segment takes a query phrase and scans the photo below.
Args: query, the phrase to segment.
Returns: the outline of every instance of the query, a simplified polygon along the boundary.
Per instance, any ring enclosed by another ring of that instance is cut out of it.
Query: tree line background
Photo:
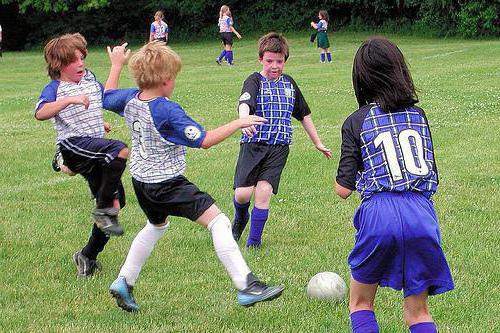
[[[81,32],[91,44],[105,44],[119,40],[136,41],[143,41],[147,40],[154,12],[161,8],[165,13],[165,21],[171,26],[171,42],[203,39],[218,36],[217,22],[220,5],[225,4],[230,6],[235,22],[235,28],[243,34],[259,34],[270,31],[288,32],[308,30],[310,21],[317,20],[317,14],[320,9],[326,9],[330,15],[329,30],[373,30],[435,36],[457,36],[469,38],[500,36],[500,0],[343,0],[245,1],[170,0],[158,1],[145,0],[129,1],[107,0],[23,0],[19,1],[7,0],[0,0],[0,23],[3,29],[4,49],[17,50],[42,46],[49,38],[64,32]]]

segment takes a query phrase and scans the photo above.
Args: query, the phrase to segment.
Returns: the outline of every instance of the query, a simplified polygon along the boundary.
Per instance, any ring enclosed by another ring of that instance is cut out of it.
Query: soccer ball
[[[310,298],[317,299],[322,299],[335,300],[340,301],[345,299],[347,292],[347,288],[346,284],[342,278],[338,274],[331,272],[320,272],[313,276],[310,280],[307,286],[307,294]]]

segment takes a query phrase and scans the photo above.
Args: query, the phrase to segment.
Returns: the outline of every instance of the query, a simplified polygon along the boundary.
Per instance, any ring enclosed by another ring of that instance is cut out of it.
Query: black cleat
[[[77,268],[77,276],[80,277],[90,277],[95,273],[101,270],[101,266],[100,262],[96,260],[92,260],[88,258],[81,253],[81,251],[79,251],[73,254],[73,260]]]
[[[118,215],[119,209],[112,207],[106,208],[96,208],[92,213],[95,222],[98,228],[105,233],[109,235],[120,236],[124,234],[124,231],[118,221]]]
[[[248,222],[249,216],[248,218],[248,214],[246,218],[242,221],[235,219],[234,220],[232,226],[232,234],[235,241],[239,241],[244,230]]]
[[[51,165],[54,171],[59,172],[61,171],[61,169],[60,165],[62,165],[63,161],[62,155],[59,148],[59,144],[58,146],[57,144],[55,153],[51,163]]]

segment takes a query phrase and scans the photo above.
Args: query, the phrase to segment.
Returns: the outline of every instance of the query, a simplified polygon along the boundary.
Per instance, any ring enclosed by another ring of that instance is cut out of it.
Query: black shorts
[[[207,209],[215,203],[215,200],[208,194],[199,190],[197,186],[181,175],[159,183],[146,183],[140,182],[132,178],[133,186],[140,206],[152,224],[162,224],[169,215],[188,218],[192,221],[196,221]]]
[[[233,33],[231,32],[220,32],[220,37],[223,44],[226,45],[232,46],[233,44]]]
[[[289,149],[289,145],[272,145],[257,143],[241,143],[234,181],[234,188],[243,187],[255,186],[258,181],[264,180],[268,182],[272,185],[274,194],[277,194],[281,175],[287,160]]]
[[[162,37],[164,38],[155,38],[154,41],[157,41],[166,43],[168,42],[166,37]]]
[[[82,175],[87,181],[91,192],[94,198],[95,198],[101,186],[102,180],[102,167],[110,162],[117,157],[119,153],[122,149],[127,147],[126,144],[120,141],[102,138],[82,137],[74,137],[61,141],[58,145],[66,166],[71,170]],[[125,206],[125,192],[121,180],[116,195],[119,200],[121,209]]]
[[[96,166],[102,166],[107,164],[116,158],[121,150],[127,147],[127,145],[121,141],[103,138],[83,137],[73,137],[59,142],[60,150],[66,166],[74,172],[82,174],[90,173]]]

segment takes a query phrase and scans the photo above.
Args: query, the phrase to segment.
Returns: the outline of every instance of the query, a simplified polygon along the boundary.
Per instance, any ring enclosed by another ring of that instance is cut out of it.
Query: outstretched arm
[[[213,130],[207,131],[206,135],[201,145],[202,148],[207,149],[221,142],[227,138],[240,128],[246,128],[252,126],[259,125],[264,123],[268,121],[264,118],[252,115],[250,116],[231,121],[231,122],[217,128]]]
[[[130,55],[130,49],[126,49],[128,43],[124,42],[122,45],[111,48],[110,46],[107,47],[107,51],[111,62],[111,66],[110,71],[105,87],[105,91],[107,90],[114,89],[118,88],[119,80],[121,72],[123,66],[127,61]]]
[[[325,155],[328,159],[332,157],[332,153],[331,152],[328,148],[323,145],[312,120],[311,115],[306,115],[301,122],[305,130],[313,143],[317,149]]]

